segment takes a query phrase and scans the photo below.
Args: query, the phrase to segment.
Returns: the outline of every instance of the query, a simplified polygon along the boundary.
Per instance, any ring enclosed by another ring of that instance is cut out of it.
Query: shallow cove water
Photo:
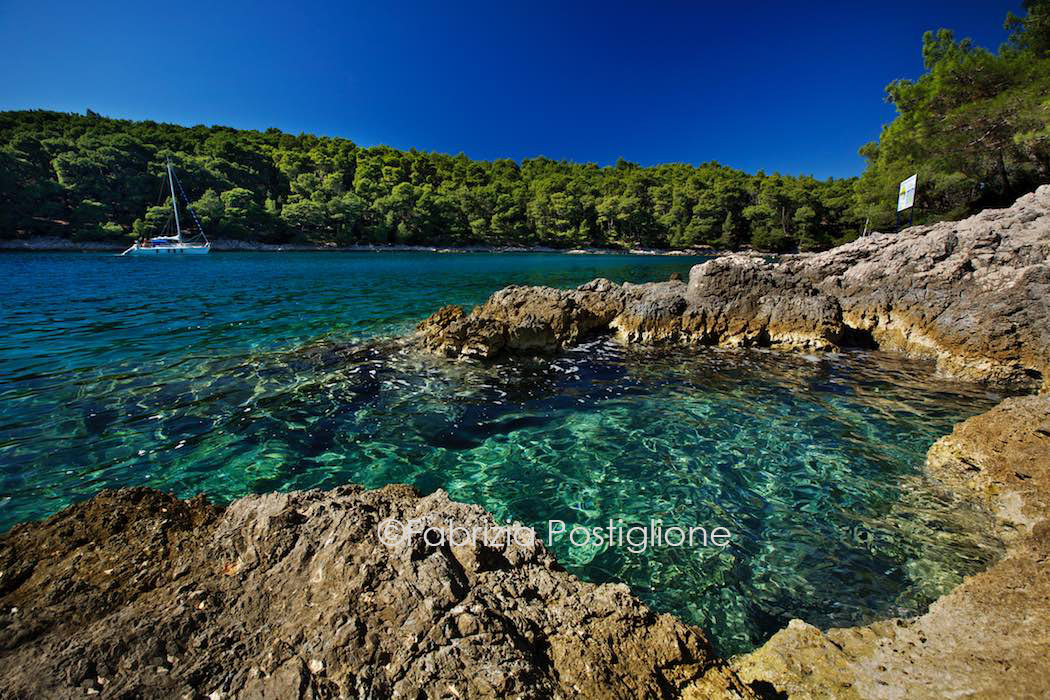
[[[592,528],[609,524],[724,527],[733,533],[729,547],[576,547],[563,536],[552,544],[561,563],[588,581],[622,581],[653,606],[701,625],[724,654],[749,650],[795,616],[824,627],[860,624],[878,617],[916,613],[996,555],[986,520],[939,494],[920,474],[926,449],[958,421],[989,408],[1002,397],[978,387],[937,379],[932,364],[874,351],[812,356],[757,351],[625,349],[602,339],[555,357],[465,366],[415,355],[376,341],[401,334],[444,303],[475,304],[509,283],[570,287],[599,276],[641,283],[686,274],[696,258],[526,254],[327,253],[215,254],[199,259],[154,260],[71,253],[0,254],[5,290],[0,312],[0,532],[21,521],[44,517],[107,486],[150,485],[187,497],[202,491],[222,502],[250,492],[404,482],[482,505],[501,521],[511,517],[546,534],[548,519]]]

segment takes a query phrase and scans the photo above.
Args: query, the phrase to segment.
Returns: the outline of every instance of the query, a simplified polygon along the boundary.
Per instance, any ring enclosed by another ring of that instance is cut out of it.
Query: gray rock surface
[[[899,234],[876,234],[803,260],[786,262],[784,268],[838,299],[846,325],[870,333],[880,347],[935,357],[944,373],[971,379],[1037,384],[1050,376],[1050,185],[1045,185],[1003,210],[987,210],[965,220],[911,228]]]
[[[465,315],[460,307],[444,307],[419,325],[421,342],[427,350],[451,357],[490,358],[502,353],[530,353],[555,351],[578,343],[606,329],[614,317],[622,311],[625,295],[621,288],[605,280],[596,280],[575,290],[561,290],[544,287],[507,287],[497,292],[483,305],[474,309],[470,315]]]
[[[96,691],[103,697],[414,698],[556,698],[753,697],[751,693],[715,655],[701,632],[669,616],[654,614],[621,585],[592,585],[561,570],[541,542],[532,546],[494,536],[476,546],[428,545],[420,533],[392,547],[379,542],[376,526],[387,517],[477,529],[496,525],[482,508],[452,502],[440,491],[423,498],[407,486],[391,486],[371,492],[351,485],[330,491],[249,496],[219,510],[200,499],[185,502],[149,489],[108,490],[41,523],[22,524],[0,539],[0,695],[6,698],[79,698]]]
[[[692,268],[688,285],[677,282],[636,285],[597,280],[572,291],[536,287],[513,287],[502,290],[469,314],[444,309],[419,325],[422,346],[450,357],[491,357],[503,353],[553,352],[597,334],[613,334],[626,343],[741,346],[818,350],[861,345],[935,358],[944,375],[1027,387],[1050,381],[1050,188],[1048,184],[1004,210],[989,210],[965,220],[910,228],[898,234],[875,234],[817,255],[788,256],[778,261],[742,254],[722,256]]]

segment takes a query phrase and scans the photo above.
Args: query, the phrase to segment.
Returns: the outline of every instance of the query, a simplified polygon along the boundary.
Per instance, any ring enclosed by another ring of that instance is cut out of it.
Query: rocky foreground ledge
[[[496,527],[482,508],[452,502],[440,491],[425,497],[402,485],[371,491],[352,486],[329,491],[249,496],[220,509],[199,498],[187,502],[144,488],[104,492],[41,523],[21,524],[0,539],[0,697],[43,697],[272,698],[566,698],[753,697],[752,693],[714,653],[700,630],[648,609],[621,585],[592,585],[562,571],[540,541],[527,547],[512,539],[488,546],[428,546],[421,534],[390,548],[379,541],[376,528],[382,520],[422,518],[439,526]]]
[[[693,267],[687,282],[618,285],[600,278],[573,290],[532,287],[506,287],[468,314],[456,306],[444,307],[419,326],[418,340],[427,350],[455,358],[490,358],[501,354],[553,352],[600,334],[611,334],[625,343],[772,347],[786,349],[827,350],[852,346],[875,347],[935,358],[944,375],[1021,386],[1050,385],[1050,189],[1049,185],[1019,199],[1011,208],[985,211],[964,221],[914,227],[897,234],[874,234],[826,252],[809,256],[790,256],[775,262],[751,255],[727,255]]]

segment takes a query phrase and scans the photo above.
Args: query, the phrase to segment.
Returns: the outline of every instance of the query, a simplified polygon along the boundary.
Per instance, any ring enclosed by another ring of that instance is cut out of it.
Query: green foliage
[[[100,226],[100,232],[105,239],[117,239],[122,237],[125,235],[125,231],[120,225],[113,222],[106,222]]]
[[[74,230],[84,229],[85,230],[93,229],[100,225],[105,220],[106,214],[106,207],[100,202],[90,199],[84,199],[78,203],[72,212],[71,220]]]
[[[217,231],[220,226],[225,214],[225,205],[221,197],[212,189],[208,189],[202,194],[200,198],[193,203],[192,207],[202,225],[206,231]]]
[[[166,233],[170,234],[174,232],[173,217],[169,199],[167,204],[148,207],[141,224],[137,228],[133,223],[133,230],[147,237],[160,236]]]
[[[307,199],[289,203],[285,205],[281,213],[281,218],[291,229],[299,231],[305,238],[307,231],[319,230],[325,223],[325,210],[323,204]]]
[[[1026,11],[1026,17],[1016,17],[1012,12],[1008,14],[1004,27],[1011,30],[1011,45],[1022,51],[1028,51],[1038,58],[1045,58],[1050,57],[1050,4],[1044,0],[1024,0],[1023,5]]]
[[[277,226],[276,222],[271,221],[251,190],[239,187],[235,187],[222,193],[220,197],[222,209],[218,233],[232,238],[250,240],[269,240],[267,230]]]
[[[899,182],[914,173],[918,175],[916,218],[920,221],[958,218],[990,206],[1003,206],[1050,179],[1050,4],[1047,0],[1028,1],[1026,18],[1007,17],[1006,26],[1014,30],[1010,41],[995,53],[974,46],[967,38],[958,42],[948,29],[925,33],[922,52],[927,71],[916,81],[898,80],[887,86],[887,99],[897,107],[898,117],[884,128],[878,144],[867,144],[861,151],[869,165],[857,186],[856,214],[870,219],[874,228],[889,226],[893,220]]]
[[[114,120],[102,117],[33,111],[0,113],[0,235],[98,235],[107,221],[136,237],[158,235],[172,228],[168,191],[162,184],[166,158],[171,158],[201,223],[209,237],[275,242],[296,241],[345,245],[356,242],[579,246],[745,246],[756,234],[764,247],[775,228],[776,248],[821,247],[856,224],[849,210],[831,204],[854,181],[751,175],[711,162],[696,167],[676,164],[644,168],[622,160],[610,168],[545,159],[481,161],[455,156],[378,147],[363,149],[346,140],[286,134],[274,129],[262,132]],[[759,218],[745,216],[746,208],[777,209]]]
[[[113,240],[122,238],[124,234],[123,228],[119,224],[105,221],[106,208],[102,203],[92,200],[84,200],[74,210],[72,220],[72,239],[78,241],[94,241]]]

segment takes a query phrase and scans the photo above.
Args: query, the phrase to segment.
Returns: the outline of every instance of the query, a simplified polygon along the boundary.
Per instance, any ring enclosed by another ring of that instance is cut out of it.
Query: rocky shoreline
[[[296,697],[749,698],[786,696],[794,698],[1041,697],[1050,683],[1050,519],[1050,394],[1012,399],[963,423],[930,449],[926,472],[957,494],[978,501],[995,513],[1009,546],[1002,559],[939,600],[921,617],[824,632],[796,619],[756,651],[727,661],[717,657],[700,629],[648,609],[622,585],[585,583],[562,570],[540,541],[525,547],[514,541],[479,547],[430,546],[418,535],[391,548],[378,542],[375,529],[385,518],[418,519],[470,528],[496,525],[481,507],[452,502],[442,490],[423,498],[411,487],[395,485],[370,492],[359,487],[243,497],[222,510],[199,498],[186,502],[147,488],[105,491],[40,523],[21,524],[0,539],[0,683],[7,697]]]
[[[221,510],[199,498],[188,502],[145,488],[106,491],[43,522],[19,525],[0,540],[0,629],[0,684],[6,697],[237,697],[311,698],[486,697],[752,697],[751,692],[713,652],[702,632],[669,616],[654,614],[622,585],[585,583],[562,570],[539,540],[526,547],[514,540],[476,546],[431,546],[418,534],[393,547],[381,544],[376,526],[387,518],[454,524],[469,529],[497,526],[482,508],[450,501],[442,490],[423,498],[411,487],[395,485],[372,491],[349,485],[330,491],[248,496]]]
[[[376,525],[387,517],[422,517],[476,528],[494,522],[481,508],[451,502],[441,490],[424,498],[405,486],[249,496],[219,510],[200,498],[185,502],[144,488],[104,492],[41,523],[21,524],[0,539],[0,685],[10,697],[391,697],[802,697],[1045,697],[1050,675],[1050,425],[1050,185],[1004,209],[896,234],[877,234],[825,253],[774,261],[730,255],[693,267],[689,281],[624,286],[598,279],[573,291],[510,286],[470,312],[446,306],[421,324],[411,344],[446,357],[483,361],[500,355],[555,352],[600,334],[642,344],[752,346],[812,352],[860,345],[934,358],[944,375],[1035,390],[963,422],[930,449],[925,471],[945,489],[990,511],[1004,543],[1004,557],[939,600],[923,616],[823,632],[797,619],[750,655],[719,660],[700,630],[646,608],[622,586],[587,584],[562,571],[543,545],[431,546],[417,537],[390,548],[377,542]]]
[[[753,653],[732,660],[732,667],[745,682],[764,681],[792,698],[922,698],[975,697],[1044,698],[1050,683],[1050,547],[1050,394],[1008,399],[993,409],[965,421],[929,449],[925,472],[955,494],[981,504],[991,512],[1007,545],[1003,558],[931,605],[927,613],[917,618],[884,620],[862,627],[821,631],[801,620],[794,620]]]
[[[513,287],[502,290],[469,313],[447,306],[419,325],[417,340],[426,350],[457,359],[487,359],[504,354],[555,352],[598,334],[609,334],[627,344],[750,347],[811,351],[861,346],[932,358],[945,376],[1039,391],[1039,395],[1007,400],[992,410],[964,422],[929,450],[926,473],[953,493],[978,503],[992,514],[1008,547],[1003,559],[935,603],[925,615],[913,620],[888,620],[864,627],[823,632],[797,619],[753,653],[734,660],[732,666],[745,682],[796,697],[1044,697],[1050,678],[1044,659],[1050,658],[1050,466],[1050,186],[1044,186],[1004,210],[988,210],[966,220],[911,228],[899,234],[876,234],[821,254],[770,261],[748,256],[724,256],[692,268],[689,281],[636,285],[597,280],[573,290]]]
[[[499,355],[555,352],[599,334],[610,334],[627,344],[756,347],[790,350],[828,350],[859,345],[935,359],[941,373],[962,379],[1037,389],[1050,379],[1050,188],[1044,186],[1007,209],[986,211],[966,220],[912,228],[897,234],[875,234],[823,253],[772,261],[751,255],[724,255],[692,268],[688,283],[677,281],[634,285],[595,280],[572,291],[535,287],[506,287],[468,314],[458,307],[445,307],[419,325],[419,342],[428,350],[448,357],[489,359]]]

